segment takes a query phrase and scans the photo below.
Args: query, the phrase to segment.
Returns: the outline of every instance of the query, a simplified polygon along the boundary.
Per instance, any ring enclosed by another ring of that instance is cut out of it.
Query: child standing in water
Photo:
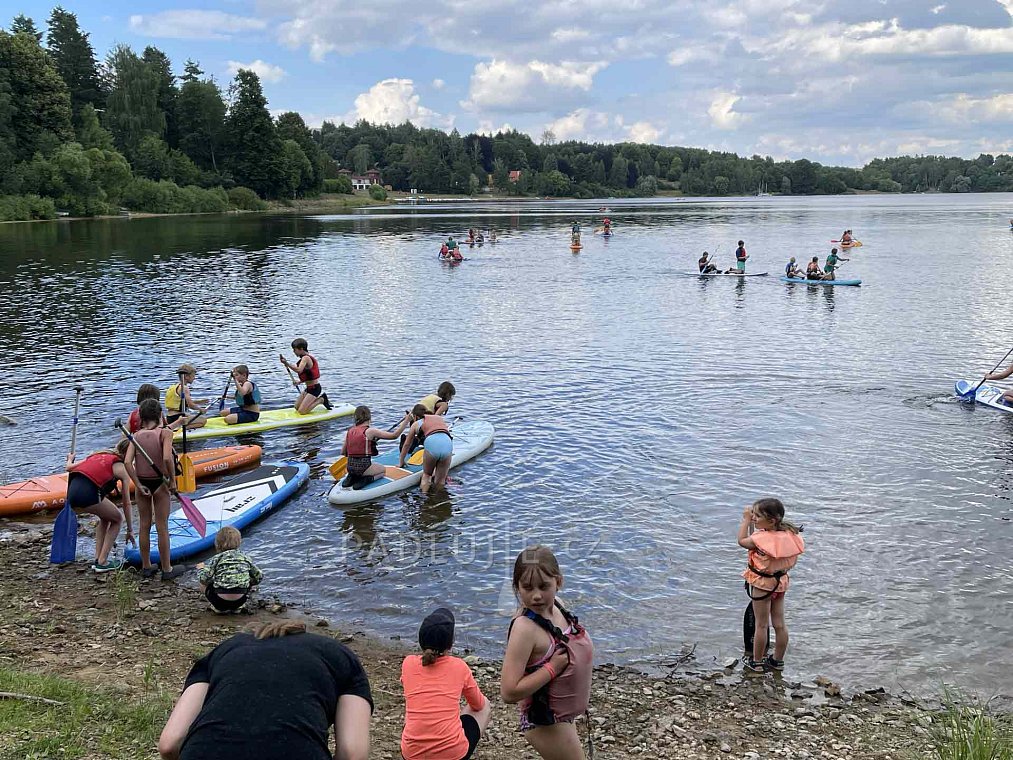
[[[423,653],[406,657],[402,665],[401,682],[404,688],[406,717],[401,742],[402,757],[406,760],[469,760],[491,719],[491,705],[480,690],[467,663],[450,654],[454,639],[455,618],[449,609],[439,608],[425,618],[420,627],[418,637]],[[462,708],[460,704],[462,696],[468,704]]]
[[[789,638],[784,616],[784,598],[789,586],[788,571],[795,566],[798,556],[804,552],[804,541],[800,535],[801,529],[784,519],[785,511],[782,502],[775,498],[762,498],[744,509],[738,533],[738,544],[749,551],[747,569],[742,573],[751,602],[755,621],[752,656],[743,664],[746,672],[762,672],[766,669],[780,671],[784,669],[784,658]],[[768,643],[768,627],[772,622],[776,635],[774,653],[764,659]]]
[[[544,758],[555,760],[583,760],[584,754],[574,723],[575,719],[586,712],[590,697],[593,660],[593,645],[587,631],[556,599],[556,594],[563,586],[563,578],[557,560],[547,547],[537,546],[523,550],[515,561],[512,580],[514,592],[523,609],[511,622],[501,673],[501,696],[506,703],[520,703],[520,728],[529,744]]]

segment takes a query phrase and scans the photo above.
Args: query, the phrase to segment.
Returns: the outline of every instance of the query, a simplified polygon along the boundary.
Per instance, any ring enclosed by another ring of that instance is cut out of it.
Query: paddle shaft
[[[283,365],[285,368],[289,376],[291,381],[294,386],[298,387],[299,383],[298,383],[296,378],[288,364],[284,363]]]
[[[219,412],[224,411],[225,402],[229,389],[233,380],[232,374],[230,373],[225,387],[219,401]]]
[[[70,455],[72,460],[76,452],[76,443],[77,429],[79,421],[79,411],[80,401],[83,390],[81,386],[75,386],[75,396],[74,413],[73,415],[70,448]]]
[[[158,474],[162,479],[165,484],[171,488],[171,483],[167,475],[155,463],[144,447],[138,444],[133,436],[123,425],[121,420],[117,419],[114,424],[134,447],[136,451],[139,451],[148,463]]]
[[[987,375],[989,375],[996,371],[1009,357],[1013,352],[1013,347],[1007,353],[978,384],[969,392],[964,394],[965,397],[973,397],[978,389],[987,381]]]

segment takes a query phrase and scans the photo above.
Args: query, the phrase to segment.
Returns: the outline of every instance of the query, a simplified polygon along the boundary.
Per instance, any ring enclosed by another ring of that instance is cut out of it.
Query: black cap
[[[455,621],[453,613],[448,608],[438,608],[424,619],[419,629],[419,643],[422,648],[442,652],[451,648],[454,641],[454,633]]]

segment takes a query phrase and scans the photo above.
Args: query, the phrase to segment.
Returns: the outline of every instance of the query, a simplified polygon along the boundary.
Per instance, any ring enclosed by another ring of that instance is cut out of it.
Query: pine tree
[[[131,158],[143,139],[148,135],[163,136],[165,131],[165,115],[158,103],[159,75],[155,69],[140,58],[127,46],[119,45],[111,51],[107,59],[107,67],[111,73],[112,87],[107,99],[105,118],[105,125],[113,135],[117,145]]]
[[[60,75],[70,92],[73,117],[77,123],[83,105],[90,104],[97,108],[101,106],[104,100],[94,51],[89,41],[89,34],[81,31],[75,15],[58,6],[52,12],[48,22],[47,49]]]
[[[171,67],[171,61],[164,52],[152,46],[147,46],[143,52],[142,60],[157,72],[159,82],[157,99],[158,105],[165,115],[166,126],[164,135],[166,143],[171,147],[176,147],[178,143],[177,122],[177,104],[179,92],[176,83],[176,79]]]
[[[217,86],[213,81],[197,79],[204,73],[195,65],[188,61],[177,103],[177,127],[179,148],[202,169],[218,172],[218,164],[224,132],[226,105]]]
[[[324,157],[322,152],[314,141],[312,134],[300,115],[294,112],[288,112],[281,115],[277,121],[277,129],[280,140],[294,140],[300,147],[310,163],[311,169],[310,173],[304,177],[297,190],[299,195],[316,194],[323,189]]]
[[[228,166],[237,184],[248,187],[263,197],[275,197],[284,190],[285,180],[282,153],[282,144],[270,115],[259,78],[253,71],[243,69],[237,73],[231,90],[232,103],[225,125],[226,144],[228,148]]]
[[[42,37],[42,33],[38,31],[32,18],[28,17],[23,14],[20,14],[13,19],[11,24],[10,31],[13,34],[23,33],[28,34],[34,37],[37,43],[41,44]]]

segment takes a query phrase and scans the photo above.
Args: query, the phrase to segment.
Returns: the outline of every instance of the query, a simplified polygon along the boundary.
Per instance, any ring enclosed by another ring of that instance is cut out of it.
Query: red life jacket
[[[346,434],[345,448],[346,456],[351,457],[363,457],[374,456],[378,454],[376,441],[368,439],[366,435],[369,423],[362,423],[349,429]]]
[[[305,354],[310,358],[311,362],[309,367],[299,372],[299,379],[307,383],[316,380],[320,377],[320,372],[317,360],[310,354]]]
[[[73,467],[72,471],[83,475],[96,485],[103,496],[111,492],[115,486],[117,479],[113,471],[113,466],[121,462],[120,458],[116,454],[104,453],[91,455]]]
[[[442,432],[452,436],[449,428],[444,417],[440,415],[428,414],[423,417],[421,427],[421,431],[425,438],[435,433]]]
[[[135,434],[140,430],[141,424],[139,414],[139,409],[135,408],[130,414],[128,418],[128,429],[131,434]]]

